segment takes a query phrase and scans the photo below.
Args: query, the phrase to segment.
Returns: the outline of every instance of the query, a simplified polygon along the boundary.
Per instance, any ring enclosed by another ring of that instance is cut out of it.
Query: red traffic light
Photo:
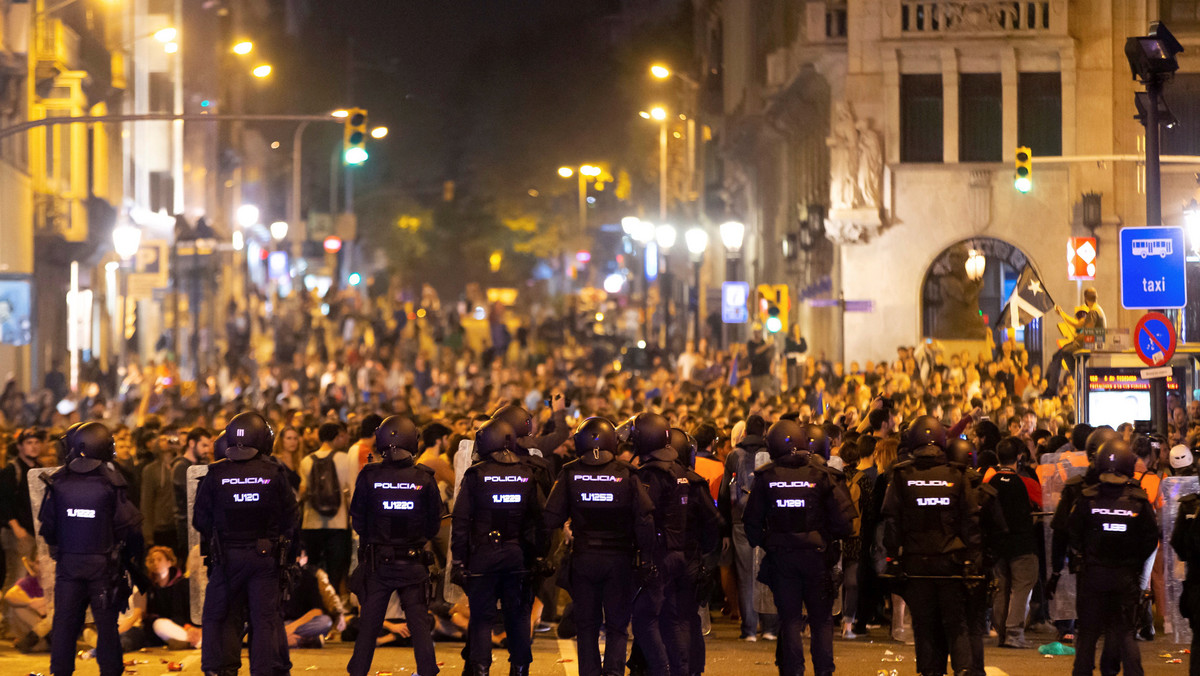
[[[328,236],[323,242],[324,250],[328,253],[337,253],[342,247],[342,239],[336,236]]]

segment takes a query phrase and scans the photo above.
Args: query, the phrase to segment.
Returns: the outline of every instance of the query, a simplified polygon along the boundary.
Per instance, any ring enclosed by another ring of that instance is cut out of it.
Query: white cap
[[[1177,469],[1181,469],[1189,466],[1193,464],[1193,455],[1186,445],[1180,444],[1172,448],[1169,455],[1169,461],[1172,468]]]

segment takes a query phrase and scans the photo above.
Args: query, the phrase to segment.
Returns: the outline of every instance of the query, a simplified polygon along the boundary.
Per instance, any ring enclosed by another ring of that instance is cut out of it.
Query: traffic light
[[[775,333],[786,332],[788,325],[789,298],[787,285],[779,285],[759,284],[758,289],[759,311],[759,320],[769,333]]]
[[[1015,169],[1014,186],[1020,193],[1028,193],[1032,188],[1032,155],[1029,147],[1021,146],[1016,149],[1015,154]]]
[[[351,165],[359,165],[366,161],[369,156],[365,146],[368,135],[367,126],[367,111],[359,108],[349,109],[344,124],[344,163]]]

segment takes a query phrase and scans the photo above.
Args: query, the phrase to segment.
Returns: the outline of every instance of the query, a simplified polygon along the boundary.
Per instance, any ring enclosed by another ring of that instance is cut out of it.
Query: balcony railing
[[[78,69],[80,49],[80,38],[73,30],[56,19],[39,20],[36,41],[36,52],[40,79],[66,71]]]
[[[1067,3],[1063,0],[891,0],[891,33],[896,37],[930,37],[958,35],[1020,35],[1065,34]]]

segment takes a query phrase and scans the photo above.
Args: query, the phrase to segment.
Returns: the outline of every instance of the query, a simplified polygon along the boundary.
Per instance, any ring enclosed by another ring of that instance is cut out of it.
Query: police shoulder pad
[[[114,487],[124,488],[128,486],[128,484],[123,474],[111,463],[107,463],[103,466],[105,475]]]
[[[421,470],[431,476],[435,475],[435,470],[427,465],[421,463],[417,463],[413,466]]]
[[[1081,474],[1069,478],[1064,482],[1064,486],[1072,486],[1082,484],[1084,483],[1085,475]]]
[[[775,461],[771,461],[753,470],[755,475],[765,474],[765,473],[775,469],[777,465]]]
[[[1149,501],[1148,493],[1141,487],[1134,484],[1128,485],[1128,496],[1135,499],[1139,499]]]

